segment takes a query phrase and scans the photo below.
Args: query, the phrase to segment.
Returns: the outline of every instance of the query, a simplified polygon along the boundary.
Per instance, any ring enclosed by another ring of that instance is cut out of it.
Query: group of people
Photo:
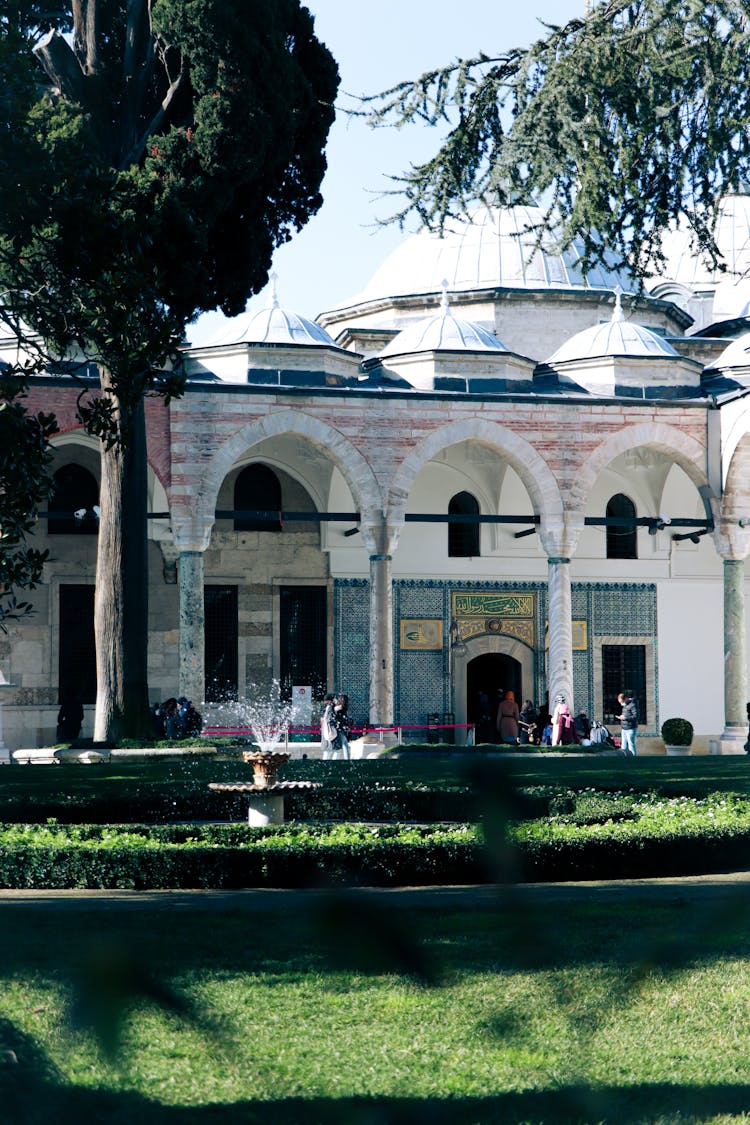
[[[182,696],[177,698],[171,697],[162,703],[155,704],[152,712],[155,730],[157,737],[173,740],[179,740],[200,734],[203,726],[202,716],[187,697]]]
[[[339,758],[351,760],[351,752],[349,738],[351,731],[351,725],[348,716],[349,702],[347,693],[328,693],[325,697],[321,718],[321,740],[322,756],[324,760]]]
[[[563,694],[557,694],[552,713],[542,712],[528,698],[524,703],[523,708],[519,709],[513,690],[502,691],[497,713],[495,727],[501,743],[516,745],[570,745],[615,744],[607,728],[597,720],[591,721],[582,708],[574,717]],[[621,747],[626,756],[637,756],[636,735],[638,724],[638,713],[636,700],[630,692],[624,691],[618,694],[620,713],[617,718],[621,726]]]

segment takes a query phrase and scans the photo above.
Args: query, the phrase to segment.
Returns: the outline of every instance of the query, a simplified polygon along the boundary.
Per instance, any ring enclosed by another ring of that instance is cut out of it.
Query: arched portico
[[[530,443],[510,428],[480,418],[466,418],[436,429],[420,441],[403,460],[394,474],[388,495],[387,508],[388,522],[393,525],[402,525],[411,489],[418,474],[431,460],[451,446],[466,441],[474,441],[488,446],[511,465],[528,491],[535,512],[545,521],[561,522],[563,513],[563,502],[558,484],[548,464]]]

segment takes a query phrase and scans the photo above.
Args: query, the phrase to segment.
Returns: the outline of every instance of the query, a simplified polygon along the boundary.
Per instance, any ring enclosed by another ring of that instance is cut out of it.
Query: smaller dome
[[[750,317],[750,279],[746,278],[738,279],[725,279],[717,285],[714,295],[712,313],[713,323]]]
[[[494,334],[474,323],[455,317],[450,309],[447,292],[448,285],[445,279],[442,284],[443,292],[440,312],[432,317],[422,318],[406,326],[380,353],[382,357],[440,351],[490,352],[505,352],[509,351]]]
[[[245,343],[254,344],[290,345],[313,347],[337,347],[332,338],[320,325],[280,306],[278,300],[276,286],[276,275],[272,273],[269,299],[263,308],[251,314],[235,318],[208,341],[206,346],[216,346]]]
[[[727,346],[715,362],[710,363],[711,368],[720,369],[746,367],[750,366],[750,331],[734,340]]]
[[[581,331],[564,343],[547,361],[551,366],[561,363],[608,357],[634,358],[639,357],[678,357],[679,353],[662,337],[645,327],[625,320],[621,303],[621,290],[615,290],[615,306],[611,319],[607,322]]]

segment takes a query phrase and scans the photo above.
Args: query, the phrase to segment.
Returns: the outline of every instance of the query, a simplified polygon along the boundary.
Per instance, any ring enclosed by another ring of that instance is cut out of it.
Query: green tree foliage
[[[34,589],[40,580],[47,552],[38,550],[27,544],[27,538],[34,530],[36,509],[46,501],[50,488],[48,469],[51,454],[49,442],[57,427],[53,416],[42,412],[31,414],[24,404],[23,386],[26,372],[18,373],[9,368],[0,370],[0,628],[4,631],[8,622],[24,615],[30,610],[30,603],[18,599],[18,591]]]
[[[339,76],[330,52],[315,38],[312,16],[297,0],[74,0],[68,4],[18,0],[13,11],[0,15],[0,91],[0,287],[6,307],[35,331],[75,376],[98,364],[99,387],[83,382],[79,418],[102,442],[101,512],[96,599],[98,700],[95,736],[101,739],[141,734],[147,721],[146,482],[144,396],[157,394],[168,400],[183,388],[176,353],[185,325],[201,311],[218,307],[235,315],[266,282],[274,248],[291,237],[320,206],[326,143]]]
[[[719,265],[712,230],[721,193],[736,188],[747,175],[750,158],[750,55],[748,35],[749,5],[743,0],[600,0],[586,18],[546,27],[547,35],[529,48],[458,61],[365,100],[364,109],[373,125],[419,123],[444,126],[445,135],[433,157],[397,178],[395,191],[405,198],[394,218],[402,223],[413,214],[433,229],[441,229],[449,216],[463,213],[476,200],[498,205],[531,200],[548,207],[544,226],[565,247],[575,238],[583,245],[587,265],[606,260],[644,276],[659,269],[661,235],[679,216],[689,224],[695,244]]]

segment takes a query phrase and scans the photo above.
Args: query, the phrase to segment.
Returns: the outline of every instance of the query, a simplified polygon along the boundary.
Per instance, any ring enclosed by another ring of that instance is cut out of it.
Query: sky
[[[273,262],[280,305],[310,319],[360,292],[382,261],[417,225],[399,231],[398,225],[380,225],[396,208],[398,201],[383,196],[394,187],[390,179],[432,153],[439,135],[427,126],[414,125],[400,130],[389,128],[375,129],[338,111],[327,148],[328,169],[322,185],[323,207],[291,241],[278,249]],[[371,94],[458,59],[525,45],[545,34],[541,21],[560,24],[585,13],[584,0],[426,0],[306,0],[315,18],[315,31],[337,60],[341,77],[340,93],[357,96]],[[209,313],[187,329],[190,342],[204,343],[227,326],[221,313]],[[263,307],[269,299],[268,286],[248,303],[250,311]]]

